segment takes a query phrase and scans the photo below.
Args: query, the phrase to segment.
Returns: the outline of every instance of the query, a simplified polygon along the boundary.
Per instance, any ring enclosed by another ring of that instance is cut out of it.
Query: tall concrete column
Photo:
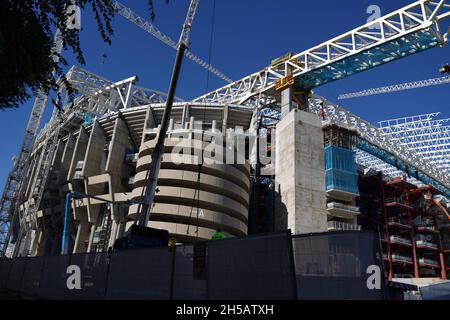
[[[90,184],[87,178],[99,175],[103,173],[102,162],[104,155],[104,150],[106,142],[106,137],[103,129],[97,121],[94,122],[90,135],[84,159],[83,168],[81,174],[85,183],[86,194],[93,196],[102,195],[104,192],[104,183],[98,184]],[[90,198],[86,198],[87,205],[88,221],[95,224],[97,221],[103,204],[94,204]]]
[[[91,224],[90,229],[89,239],[88,244],[87,251],[85,252],[90,253],[92,251],[92,247],[94,235],[95,234],[96,226],[95,224]]]
[[[75,242],[73,250],[73,253],[85,253],[86,251],[85,241],[89,239],[90,235],[91,228],[91,224],[88,223],[87,219],[80,219],[78,222],[78,226],[77,231]],[[87,218],[87,214],[86,217]]]
[[[128,139],[128,128],[122,119],[116,119],[116,120],[111,141],[111,146],[106,165],[106,172],[109,174],[110,180],[109,184],[110,186],[109,190],[112,201],[116,201],[115,194],[125,192],[125,188],[121,182],[122,175],[118,175],[117,173],[124,172],[124,160],[127,148],[130,146]],[[116,206],[111,206],[111,218],[113,219],[109,246],[113,245],[116,238],[118,224],[125,221],[125,215],[120,213],[120,208]]]
[[[277,200],[276,230],[292,229],[293,234],[298,234],[327,231],[327,222],[324,157],[324,141],[321,122],[317,115],[298,110],[292,110],[277,124],[276,141],[276,163],[275,167]]]
[[[293,108],[293,104],[292,100],[294,87],[289,87],[281,91],[281,108],[282,118],[283,118],[290,113]]]
[[[70,168],[73,152],[74,154],[75,142],[75,138],[74,138],[72,133],[70,133],[65,144],[60,166],[60,173],[58,179],[58,183],[61,184],[65,184],[67,181],[67,175]]]
[[[43,230],[42,228],[38,228],[35,235],[34,240],[32,244],[31,251],[31,256],[35,256],[37,255],[39,246],[43,239]]]
[[[78,137],[75,144],[71,158],[69,169],[67,175],[67,181],[71,181],[73,176],[75,172],[76,166],[78,162],[83,160],[85,155],[86,150],[89,137],[86,131],[82,126],[80,130]],[[67,152],[71,151],[69,148]],[[79,191],[77,190],[71,190],[74,191]]]

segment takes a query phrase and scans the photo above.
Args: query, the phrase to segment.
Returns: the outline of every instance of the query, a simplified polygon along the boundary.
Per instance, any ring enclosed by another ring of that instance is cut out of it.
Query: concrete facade
[[[327,221],[324,160],[323,149],[324,145],[321,121],[317,115],[294,109],[285,116],[277,125],[276,146],[275,187],[278,196],[276,218],[276,228],[280,230],[291,229],[293,234],[300,234],[327,231]]]
[[[150,164],[152,150],[164,109],[163,105],[152,105],[126,110],[105,116],[86,124],[81,122],[59,140],[47,181],[45,190],[38,213],[38,226],[34,229],[28,255],[54,255],[60,253],[63,224],[65,194],[71,191],[87,194],[118,203],[114,205],[96,199],[77,199],[72,201],[71,206],[69,250],[73,253],[105,251],[114,244],[115,240],[123,235],[133,222],[139,205],[124,204],[128,201],[138,201],[146,183],[146,174]],[[248,211],[250,192],[250,167],[247,162],[240,164],[204,164],[200,167],[195,161],[201,149],[202,138],[205,144],[211,142],[212,136],[207,136],[207,130],[225,130],[237,127],[247,131],[254,111],[238,106],[226,105],[200,106],[184,104],[175,104],[158,184],[158,192],[148,226],[166,230],[180,242],[191,242],[197,240],[208,240],[219,226],[227,236],[243,236],[247,234]],[[183,155],[183,164],[171,163],[170,157],[180,135],[185,137],[186,143],[194,146],[192,153]],[[220,157],[225,160],[223,149],[218,144],[214,159]],[[38,161],[34,160],[29,170],[31,180]],[[28,216],[26,200],[21,206],[24,217]],[[38,148],[33,155],[37,159],[40,153]],[[198,184],[198,175],[201,168],[200,177]]]

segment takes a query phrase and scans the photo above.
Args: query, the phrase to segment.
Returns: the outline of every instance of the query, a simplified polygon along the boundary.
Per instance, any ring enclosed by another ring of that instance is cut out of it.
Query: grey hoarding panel
[[[119,251],[112,254],[107,285],[107,298],[112,299],[170,299],[172,260],[172,253],[168,253],[168,248],[163,248],[157,248],[138,250]]]
[[[26,258],[26,266],[25,268],[20,291],[23,295],[33,297],[38,295],[39,287],[40,287],[41,275],[43,270],[44,262],[45,257],[36,257],[32,258]]]
[[[350,299],[383,299],[383,278],[380,271],[379,277],[381,289],[370,289],[367,285],[367,281],[370,275],[367,271],[369,266],[378,266],[379,264],[376,258],[377,246],[375,234],[371,231],[363,232],[337,232],[303,236],[296,236],[293,240],[298,295],[299,299],[337,299],[341,300]]]
[[[7,284],[7,289],[16,292],[20,292],[22,280],[24,273],[26,265],[27,258],[19,257],[21,258],[15,258],[13,261],[10,272],[9,271],[9,276]]]
[[[10,271],[11,267],[12,267],[13,261],[9,259],[1,259],[0,262],[0,290],[4,290],[7,288],[7,284]]]
[[[45,258],[41,279],[40,286],[38,292],[39,297],[45,299],[59,300],[64,299],[64,294],[67,287],[66,285],[68,276],[67,272],[67,268],[69,264],[70,256],[49,256]]]
[[[450,281],[449,281],[438,284],[434,284],[420,288],[420,292],[423,300],[450,300]]]
[[[231,239],[212,241],[208,242],[207,261],[207,286],[209,299],[295,299],[295,281],[289,243],[291,237],[286,233],[278,233],[269,235],[253,236],[241,239]]]
[[[200,280],[194,279],[194,252],[192,245],[176,246],[175,266],[174,271],[174,279],[173,298],[177,300],[191,300],[189,299],[203,300],[207,298],[206,293],[206,280]]]
[[[75,265],[80,267],[81,273],[80,289],[66,289],[65,299],[90,300],[99,299],[103,299],[105,296],[108,265],[108,253],[89,253],[87,254],[75,254],[70,257],[70,265]]]

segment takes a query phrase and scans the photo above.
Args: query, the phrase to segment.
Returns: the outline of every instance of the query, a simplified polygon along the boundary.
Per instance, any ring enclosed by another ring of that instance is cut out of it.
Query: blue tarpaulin
[[[358,194],[359,192],[357,184],[358,178],[357,167],[356,165],[354,151],[350,149],[347,149],[334,146],[327,146],[325,149],[325,158],[326,180],[326,190],[338,190]]]

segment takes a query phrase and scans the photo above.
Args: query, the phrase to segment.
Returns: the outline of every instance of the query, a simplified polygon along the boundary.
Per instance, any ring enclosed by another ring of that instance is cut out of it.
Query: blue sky
[[[261,69],[270,64],[271,60],[291,51],[300,52],[364,24],[368,18],[367,7],[374,4],[380,6],[383,15],[409,4],[413,0],[318,0],[314,1],[294,0],[216,0],[216,10],[211,63],[228,76],[235,80]],[[91,12],[88,10],[82,13],[82,46],[86,59],[84,68],[115,81],[137,75],[140,79],[138,85],[167,92],[175,51],[117,14],[113,24],[115,32],[112,46],[105,45],[101,39]],[[439,77],[438,69],[442,64],[450,62],[450,46],[430,50],[318,88],[316,92],[336,102],[339,94],[363,89],[416,80]],[[449,105],[450,95],[449,85],[445,85],[409,91],[342,101],[341,105],[358,115],[374,123],[380,120],[440,111],[443,117],[450,117]],[[17,110],[0,111],[0,133],[2,137],[0,159],[0,188],[2,188],[11,165],[11,159],[18,152],[34,99],[31,99]],[[208,89],[206,71],[189,60],[185,60],[176,96],[191,99],[224,85],[223,81],[211,75]],[[154,0],[157,12],[156,27],[177,41],[190,0],[171,0],[167,5],[165,0]],[[212,0],[201,0],[191,35],[191,51],[207,62],[210,42]],[[120,0],[143,17],[149,18],[146,0]],[[44,119],[48,120],[52,107],[48,104]],[[74,64],[73,54],[65,52],[70,64]],[[102,64],[102,54],[109,56]]]

